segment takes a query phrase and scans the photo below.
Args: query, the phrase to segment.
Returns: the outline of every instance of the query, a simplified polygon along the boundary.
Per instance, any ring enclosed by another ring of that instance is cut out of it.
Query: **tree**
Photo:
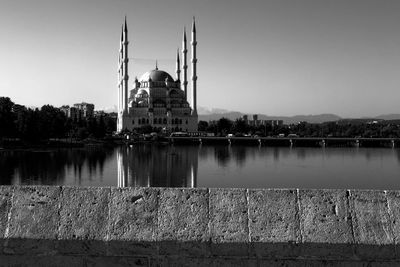
[[[235,133],[247,133],[249,129],[249,127],[245,121],[243,119],[239,118],[240,119],[236,119],[231,128],[231,131]]]
[[[40,129],[39,136],[43,139],[53,138],[60,137],[65,137],[65,125],[66,119],[65,115],[61,110],[50,105],[45,105],[40,109],[39,116],[39,131]]]
[[[219,120],[218,119],[217,125],[218,133],[223,134],[221,135],[226,135],[230,130],[232,126],[232,121],[224,117]]]
[[[115,119],[110,116],[106,116],[104,119],[105,121],[105,125],[106,133],[110,134],[115,131],[116,131],[117,127],[116,123],[116,119]]]
[[[95,118],[91,117],[89,119],[88,117],[87,124],[87,130],[90,137],[94,137],[97,136],[98,126],[97,120]]]
[[[206,131],[209,124],[207,123],[209,122],[203,121],[199,121],[198,124],[198,131]]]
[[[103,138],[105,136],[106,132],[106,128],[104,118],[102,114],[99,118],[97,127],[96,136],[98,138]]]
[[[12,110],[14,103],[7,97],[0,97],[0,137],[11,137],[14,135],[15,131],[14,125],[15,115]]]

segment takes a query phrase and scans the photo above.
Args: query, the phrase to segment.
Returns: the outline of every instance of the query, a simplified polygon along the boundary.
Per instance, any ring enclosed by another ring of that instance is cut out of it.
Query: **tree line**
[[[269,124],[259,125],[250,125],[242,119],[231,120],[226,118],[222,118],[218,120],[209,122],[203,121],[199,121],[199,131],[203,131],[213,133],[217,136],[224,136],[231,134],[238,136],[245,134],[264,136],[277,136],[281,134],[286,136],[290,134],[295,134],[301,137],[354,137],[377,138],[400,138],[400,120],[386,121],[377,121],[373,122],[366,120],[348,120],[319,123],[314,123],[300,122],[296,124],[273,126]]]
[[[102,138],[116,130],[116,119],[111,117],[106,114],[94,117],[82,118],[68,118],[65,113],[58,108],[50,105],[45,105],[40,108],[28,108],[22,105],[16,104],[7,97],[0,97],[0,139],[7,138],[18,138],[33,143],[52,138],[71,138],[84,139],[89,137],[98,138]]]
[[[31,109],[13,102],[7,97],[0,97],[0,139],[9,138],[17,138],[31,142],[37,142],[54,138],[73,138],[77,139],[94,138],[103,138],[109,135],[116,131],[116,118],[106,114],[81,119],[77,118],[69,118],[58,108],[49,105],[45,105],[40,108]],[[384,121],[372,122],[365,120],[348,120],[320,123],[313,123],[301,122],[296,124],[273,126],[269,124],[249,125],[245,120],[241,119],[231,120],[226,118],[222,118],[216,121],[199,121],[198,126],[198,130],[215,134],[217,136],[225,136],[229,134],[233,134],[239,136],[246,134],[265,136],[273,136],[295,134],[301,137],[351,137],[400,138],[400,120],[394,121]],[[145,133],[157,130],[146,124],[136,131],[139,133]]]

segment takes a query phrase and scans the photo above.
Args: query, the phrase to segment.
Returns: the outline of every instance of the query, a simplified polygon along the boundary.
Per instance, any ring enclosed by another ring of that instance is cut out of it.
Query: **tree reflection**
[[[254,150],[254,147],[239,146],[237,147],[233,147],[232,150],[233,158],[235,159],[236,165],[241,167],[245,165],[247,154],[248,150],[250,149]]]
[[[113,155],[113,149],[102,148],[68,149],[46,150],[28,150],[4,151],[0,152],[0,181],[2,185],[21,184],[31,185],[35,184],[52,185],[61,185],[65,183],[65,177],[68,169],[74,169],[74,176],[78,179],[77,183],[80,183],[82,179],[82,169],[87,167],[89,175],[88,180],[97,175],[102,176],[105,160]]]
[[[230,150],[231,146],[215,146],[214,149],[214,155],[219,165],[225,167],[227,166],[230,160]]]

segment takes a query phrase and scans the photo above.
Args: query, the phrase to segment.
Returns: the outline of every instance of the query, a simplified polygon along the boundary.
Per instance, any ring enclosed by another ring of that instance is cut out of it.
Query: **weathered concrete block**
[[[392,226],[389,217],[386,197],[384,191],[349,190],[350,198],[350,205],[354,235],[356,246],[356,254],[362,259],[391,259],[395,257],[394,239]]]
[[[82,266],[90,267],[91,266],[101,267],[102,266],[106,267],[113,266],[149,266],[149,260],[147,257],[127,256],[122,257],[112,256],[94,256],[90,257],[85,257],[83,258],[83,262],[84,262]]]
[[[388,205],[389,214],[391,221],[394,237],[394,241],[396,250],[396,254],[397,258],[400,258],[400,191],[387,191],[386,194]]]
[[[0,254],[1,254],[4,248],[4,238],[8,222],[8,218],[11,207],[12,196],[13,192],[13,187],[7,186],[0,186]]]
[[[15,188],[12,200],[11,215],[9,222],[9,229],[5,236],[6,240],[5,245],[5,253],[14,254],[53,254],[56,252],[55,247],[55,242],[57,238],[59,220],[60,198],[61,187],[49,186],[20,186]]]
[[[300,242],[300,234],[298,212],[297,198],[295,190],[287,190],[249,189],[249,222],[251,254],[260,257],[276,258],[294,256],[298,254],[298,247],[295,243]]]
[[[213,255],[223,255],[248,256],[249,241],[247,195],[245,189],[210,189],[209,193],[210,213],[211,251]]]
[[[300,222],[302,237],[302,256],[310,255],[327,258],[331,257],[336,258],[352,258],[354,255],[354,241],[352,233],[352,225],[350,213],[348,205],[346,190],[299,190],[300,210]]]
[[[70,187],[62,187],[61,202],[59,236],[59,250],[64,254],[80,254],[95,255],[99,254],[104,255],[106,251],[107,225],[109,209],[108,205],[109,203],[110,188]]]
[[[208,205],[209,195],[207,189],[174,189],[168,188],[160,190],[159,198],[158,221],[158,241],[160,245],[159,255],[185,255],[206,256],[210,254],[210,233],[208,225],[209,219],[209,210]]]
[[[159,190],[155,188],[112,188],[111,193],[109,227],[109,248],[108,255],[152,255],[157,254],[156,234],[157,228],[157,199]]]

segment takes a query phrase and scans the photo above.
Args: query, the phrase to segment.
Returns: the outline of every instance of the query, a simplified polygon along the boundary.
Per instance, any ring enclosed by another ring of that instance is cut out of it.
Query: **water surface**
[[[0,151],[0,183],[4,185],[15,184],[25,184],[95,186],[146,186],[169,187],[227,187],[250,188],[348,188],[371,189],[400,189],[400,150],[385,148],[306,148],[239,146],[180,146],[158,145],[137,145],[139,146],[108,148],[99,147],[71,149]]]

